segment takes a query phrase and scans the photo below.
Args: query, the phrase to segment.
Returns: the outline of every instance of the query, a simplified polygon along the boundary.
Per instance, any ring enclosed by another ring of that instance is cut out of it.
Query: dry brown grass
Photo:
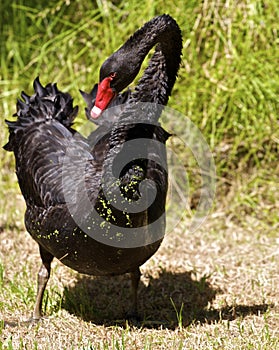
[[[278,240],[277,235],[278,227],[271,227],[267,231],[264,223],[246,214],[241,225],[219,208],[212,213],[205,224],[196,232],[190,234],[185,231],[185,223],[181,222],[174,231],[168,234],[159,252],[142,267],[143,275],[139,290],[140,310],[144,321],[136,325],[128,325],[123,317],[129,296],[129,282],[127,276],[112,278],[97,278],[79,275],[55,261],[45,300],[45,311],[47,316],[37,325],[29,326],[24,323],[30,314],[35,299],[35,282],[39,261],[38,248],[26,232],[6,231],[1,232],[1,258],[4,269],[4,277],[1,289],[0,304],[1,318],[4,322],[1,333],[2,349],[259,349],[274,349],[279,346],[278,335],[279,318],[278,295]]]

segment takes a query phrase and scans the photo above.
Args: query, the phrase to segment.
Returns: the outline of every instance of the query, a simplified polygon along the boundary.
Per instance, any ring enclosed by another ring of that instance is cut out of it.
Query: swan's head
[[[96,120],[101,114],[109,105],[113,98],[131,83],[135,78],[139,71],[140,67],[140,62],[137,57],[129,56],[129,53],[124,55],[124,53],[120,49],[109,57],[103,64],[100,70],[100,81],[98,85],[98,89],[94,106],[91,110],[91,117]]]

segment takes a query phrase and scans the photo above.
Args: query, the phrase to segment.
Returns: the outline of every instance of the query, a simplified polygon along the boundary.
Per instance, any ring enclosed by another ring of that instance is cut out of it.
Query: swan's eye
[[[113,73],[109,73],[111,74],[109,75],[112,79],[116,77],[117,75],[117,73],[115,72],[111,72]]]

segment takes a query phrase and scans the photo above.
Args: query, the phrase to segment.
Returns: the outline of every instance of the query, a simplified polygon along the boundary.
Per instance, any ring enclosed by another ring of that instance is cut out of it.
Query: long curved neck
[[[108,69],[122,72],[121,77],[115,87],[117,91],[120,91],[129,85],[135,78],[139,71],[144,59],[152,48],[157,45],[154,53],[135,91],[132,96],[133,100],[145,102],[156,102],[164,105],[167,104],[169,95],[175,82],[181,59],[182,43],[181,31],[173,18],[168,15],[162,15],[152,19],[130,37],[124,45],[106,60],[101,69],[100,77],[106,76]]]
[[[151,102],[166,105],[176,79],[181,59],[182,43],[181,32],[176,22],[169,15],[162,15],[149,22],[131,38],[136,44],[138,41],[138,51],[137,53],[141,60],[143,60],[151,49],[152,47],[156,45],[155,51],[149,62],[148,66],[140,80],[132,96],[133,100],[144,102]]]

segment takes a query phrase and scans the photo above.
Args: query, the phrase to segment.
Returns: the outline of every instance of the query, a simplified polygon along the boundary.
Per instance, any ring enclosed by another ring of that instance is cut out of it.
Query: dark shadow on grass
[[[248,306],[243,305],[227,306],[219,310],[207,308],[221,290],[212,287],[205,277],[197,281],[192,279],[190,273],[178,273],[162,272],[157,279],[150,278],[147,288],[141,281],[139,288],[139,311],[142,321],[133,325],[144,327],[156,328],[161,327],[172,329],[176,328],[180,324],[185,326],[196,323],[211,323],[224,319],[231,320],[240,316],[244,317],[251,314],[264,313],[269,306],[264,304],[260,305]],[[130,304],[130,280],[128,275],[124,276],[112,277],[98,277],[93,278],[82,275],[72,287],[65,287],[62,304],[62,308],[86,321],[90,321],[96,324],[109,326],[116,325],[126,325],[125,315],[129,308]]]
[[[146,287],[144,283],[140,282],[138,295],[139,309],[139,314],[142,319],[141,326],[148,326],[153,327],[164,326],[170,328],[175,328],[178,323],[177,313],[179,313],[183,302],[182,315],[183,323],[193,320],[199,312],[207,306],[209,302],[213,300],[217,292],[204,278],[199,281],[194,281],[191,277],[191,273],[178,273],[162,272],[159,277],[155,279],[148,277],[148,286]],[[63,298],[62,307],[85,320],[98,324],[112,325],[125,323],[125,315],[130,306],[130,279],[128,275],[113,277],[102,277],[92,278],[82,275],[72,287],[65,287]],[[143,275],[142,280],[147,280]]]

